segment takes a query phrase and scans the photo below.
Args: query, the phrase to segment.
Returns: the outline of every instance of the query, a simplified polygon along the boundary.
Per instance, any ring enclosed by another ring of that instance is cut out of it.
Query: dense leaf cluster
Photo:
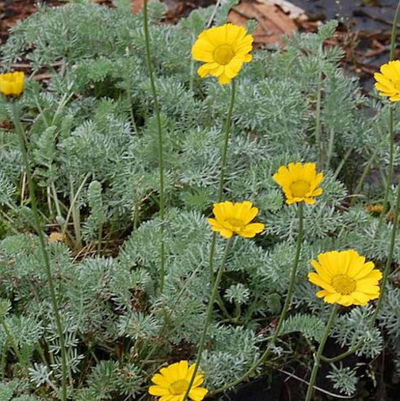
[[[1,67],[5,72],[14,63],[28,60],[34,70],[21,101],[32,157],[36,191],[46,233],[61,232],[64,241],[48,244],[65,331],[69,374],[69,392],[74,401],[131,400],[146,392],[150,377],[163,362],[194,358],[210,291],[209,257],[212,236],[206,219],[217,196],[223,130],[230,93],[229,86],[223,88],[213,79],[201,80],[196,73],[197,65],[190,58],[191,43],[207,22],[212,9],[198,10],[175,26],[162,24],[163,5],[150,3],[152,46],[163,125],[167,208],[165,222],[158,217],[158,139],[153,100],[144,59],[144,41],[141,15],[131,15],[125,1],[116,1],[116,10],[78,1],[55,9],[43,8],[13,29],[9,41],[1,47]],[[261,353],[283,303],[294,254],[298,225],[295,206],[288,207],[271,177],[282,163],[317,160],[315,134],[318,118],[322,140],[323,194],[314,206],[305,208],[305,232],[293,309],[284,326],[285,340],[279,346],[278,364],[288,360],[291,348],[290,333],[301,332],[306,349],[320,339],[328,311],[325,304],[315,297],[316,288],[308,283],[309,261],[322,251],[353,248],[379,264],[386,258],[391,225],[390,217],[376,238],[377,216],[365,209],[365,205],[382,199],[379,174],[384,175],[387,158],[387,107],[361,95],[356,79],[345,74],[338,64],[343,51],[322,44],[334,34],[335,22],[322,26],[317,34],[295,35],[284,49],[259,50],[238,77],[224,197],[233,201],[251,200],[260,210],[259,220],[266,224],[266,231],[255,240],[236,239],[230,252],[201,367],[209,389],[217,388],[244,374]],[[22,401],[49,399],[57,391],[61,373],[60,347],[38,241],[30,225],[32,219],[18,142],[12,130],[0,129],[0,268],[1,316],[15,338],[26,368],[19,376],[14,352],[2,329],[0,333],[1,375],[6,379],[0,387],[0,399]],[[333,333],[338,345],[349,348],[362,341],[359,353],[371,359],[381,352],[385,333],[400,365],[400,292],[391,284],[377,328],[369,327],[370,310],[362,307],[342,311]],[[356,391],[356,372],[337,363],[330,374],[335,388],[349,395]],[[164,224],[167,273],[163,295],[157,293],[160,255],[160,225]],[[225,242],[221,237],[217,242],[214,268],[220,265]],[[43,85],[33,79],[43,68],[51,72],[51,79]],[[0,98],[0,121],[10,117],[10,107]],[[395,248],[394,262],[400,262],[400,238]],[[225,8],[216,18],[224,19]],[[321,93],[320,111],[316,103]]]

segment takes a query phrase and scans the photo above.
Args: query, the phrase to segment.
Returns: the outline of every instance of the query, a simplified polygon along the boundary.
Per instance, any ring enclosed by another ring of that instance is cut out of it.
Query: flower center
[[[346,275],[339,274],[339,275],[334,276],[331,281],[331,284],[335,291],[343,295],[348,295],[353,292],[356,288],[356,281]]]
[[[213,52],[213,57],[216,63],[220,64],[221,65],[225,65],[229,63],[232,59],[234,56],[234,52],[231,46],[227,44],[225,44],[218,46]]]
[[[232,226],[232,230],[235,231],[241,231],[244,225],[242,220],[234,218],[229,218],[225,220]]]
[[[290,186],[290,189],[294,197],[303,197],[308,193],[310,189],[310,183],[304,180],[296,180],[298,181],[294,181]]]
[[[181,379],[174,382],[169,385],[169,390],[171,394],[176,395],[181,395],[185,394],[186,391],[189,383],[186,380],[182,379]]]

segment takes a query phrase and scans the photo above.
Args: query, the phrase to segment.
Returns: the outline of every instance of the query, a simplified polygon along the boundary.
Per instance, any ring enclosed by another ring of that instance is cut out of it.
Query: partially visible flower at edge
[[[323,289],[316,293],[317,297],[322,298],[328,303],[337,303],[344,306],[355,305],[365,305],[371,300],[379,298],[380,290],[378,283],[382,276],[382,272],[374,268],[375,266],[373,262],[365,262],[365,257],[359,255],[357,251],[351,250],[326,252],[318,255],[318,261],[312,259],[311,264],[317,272],[312,272],[308,274],[309,281]]]
[[[188,361],[184,360],[179,362],[172,364],[165,368],[161,368],[159,373],[154,375],[151,380],[155,385],[149,386],[149,394],[161,397],[159,401],[182,401],[187,389],[196,366],[196,364],[192,364],[189,368]],[[204,381],[204,375],[197,373],[188,396],[192,401],[202,401],[208,392],[207,388],[200,387]]]
[[[233,78],[237,76],[243,64],[252,60],[252,55],[248,53],[252,50],[253,37],[241,26],[230,24],[226,24],[221,26],[208,29],[201,33],[192,48],[192,56],[195,60],[205,62],[197,71],[201,78],[210,75],[217,77],[221,85],[229,83]]]
[[[6,96],[15,96],[17,97],[21,95],[24,89],[24,84],[25,76],[24,72],[19,71],[19,72],[4,73],[0,74],[0,93]]]
[[[228,238],[232,237],[232,235],[237,234],[243,237],[250,238],[263,231],[265,225],[261,223],[249,223],[255,218],[258,213],[258,208],[252,206],[252,202],[248,201],[233,203],[229,201],[214,204],[213,211],[215,218],[209,218],[208,221],[213,231],[219,232],[223,237]]]
[[[382,65],[380,68],[380,73],[375,73],[374,77],[377,82],[375,84],[375,88],[379,91],[379,95],[382,96],[389,97],[389,100],[395,102],[400,101],[400,60],[395,60]]]
[[[314,197],[321,195],[323,193],[323,189],[318,187],[323,179],[323,173],[316,173],[316,163],[311,163],[291,163],[287,166],[281,166],[278,171],[278,172],[273,175],[273,179],[281,186],[286,198],[286,203],[290,204],[298,202],[305,202],[309,204],[315,203]]]

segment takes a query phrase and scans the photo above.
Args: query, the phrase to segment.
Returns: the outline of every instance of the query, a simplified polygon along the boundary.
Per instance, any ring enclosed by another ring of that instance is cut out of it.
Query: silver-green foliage
[[[230,92],[229,86],[222,87],[212,78],[201,80],[196,74],[197,64],[190,60],[190,46],[211,15],[211,9],[197,10],[174,26],[159,24],[164,6],[150,3],[152,45],[164,138],[167,208],[165,222],[158,217],[158,138],[150,85],[144,61],[144,41],[141,15],[130,15],[126,1],[117,0],[118,9],[110,9],[79,0],[54,9],[44,8],[15,27],[7,43],[0,49],[2,70],[25,57],[36,71],[50,67],[53,74],[46,88],[30,79],[21,98],[41,212],[54,229],[65,232],[67,245],[56,243],[48,244],[65,330],[71,390],[76,401],[133,397],[145,391],[149,377],[163,360],[194,359],[210,292],[209,258],[212,235],[206,219],[216,199],[223,141],[222,134]],[[295,34],[284,49],[255,51],[254,60],[239,73],[229,148],[224,197],[233,201],[250,200],[261,210],[257,219],[267,225],[264,233],[253,240],[236,238],[228,258],[220,292],[222,305],[216,304],[202,364],[210,390],[227,383],[245,373],[264,349],[264,340],[273,332],[273,320],[280,313],[286,293],[298,229],[295,206],[287,206],[272,176],[283,163],[317,160],[315,141],[317,90],[322,89],[320,122],[323,139],[324,192],[315,205],[305,208],[305,233],[292,311],[283,328],[286,335],[299,331],[309,343],[320,340],[328,308],[315,296],[316,288],[306,281],[311,259],[324,251],[353,248],[376,261],[385,260],[391,225],[386,223],[375,238],[377,219],[364,210],[364,202],[379,201],[381,187],[369,179],[362,187],[364,198],[349,207],[349,198],[370,158],[374,157],[371,166],[387,166],[387,107],[361,96],[357,81],[337,66],[343,52],[337,48],[324,48],[323,42],[335,32],[335,22],[323,25],[317,34]],[[37,387],[52,394],[61,372],[59,341],[49,303],[49,294],[37,237],[29,233],[31,216],[22,169],[21,157],[15,135],[0,130],[0,215],[7,234],[0,230],[0,292],[13,303],[6,320],[17,343],[30,362],[29,374],[21,380],[27,393]],[[358,353],[374,358],[383,348],[381,330],[369,327],[370,309],[364,307],[342,312],[333,334],[339,345],[350,347],[362,342]],[[390,289],[388,300],[378,319],[382,328],[387,330],[394,348],[398,343],[398,290]],[[158,295],[160,225],[165,224],[166,277],[164,294]],[[354,392],[355,378],[344,369],[332,372],[331,378],[345,394]],[[214,272],[221,262],[226,240],[217,238]],[[10,117],[10,107],[0,98],[0,118]],[[13,381],[0,388],[9,399],[14,395]],[[0,331],[1,350],[13,351]],[[84,240],[84,249],[74,249],[80,232]],[[99,240],[104,255],[92,255]],[[225,19],[226,7],[216,17],[221,22]],[[400,251],[395,251],[394,260],[400,263]],[[35,398],[21,395],[21,401]]]

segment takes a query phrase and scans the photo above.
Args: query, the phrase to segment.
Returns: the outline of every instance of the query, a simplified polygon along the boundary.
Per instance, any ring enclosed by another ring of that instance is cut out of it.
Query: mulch
[[[345,51],[345,57],[342,62],[344,67],[349,71],[358,75],[365,90],[370,90],[373,84],[373,73],[377,71],[380,65],[387,62],[389,50],[391,23],[393,18],[394,10],[397,0],[376,0],[372,2],[373,6],[363,6],[367,0],[327,0],[321,1],[299,0],[291,0],[293,4],[300,6],[307,12],[308,21],[296,21],[299,31],[314,32],[323,21],[333,18],[338,18],[341,22],[337,33],[334,38],[326,44],[331,45],[340,45]],[[4,43],[8,39],[10,29],[19,21],[37,11],[36,0],[0,0],[0,43]],[[162,0],[167,6],[166,23],[176,23],[181,17],[186,16],[194,9],[214,4],[217,0]],[[58,0],[41,0],[45,5],[56,6],[64,5],[66,1]],[[113,7],[112,0],[92,0],[93,2]],[[132,8],[136,6],[144,0],[132,0]],[[396,52],[396,56],[400,56],[400,52]],[[241,0],[245,2],[250,0]]]

